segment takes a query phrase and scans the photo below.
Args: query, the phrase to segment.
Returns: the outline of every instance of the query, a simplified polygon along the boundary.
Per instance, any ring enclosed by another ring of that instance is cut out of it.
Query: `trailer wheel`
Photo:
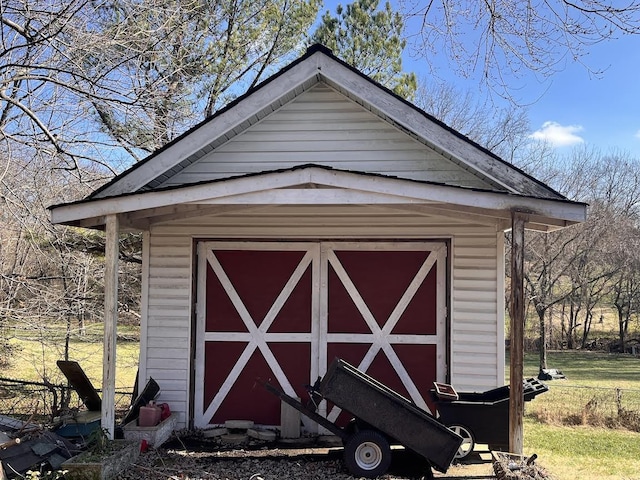
[[[354,434],[347,440],[344,451],[344,457],[347,468],[354,476],[361,477],[373,478],[383,474],[387,471],[391,463],[391,450],[388,440],[380,433],[373,430],[360,430]]]
[[[470,430],[466,427],[461,425],[450,425],[448,428],[463,438],[463,441],[454,457],[454,458],[459,460],[463,459],[467,457],[471,454],[473,450],[475,445],[475,441],[473,435]]]

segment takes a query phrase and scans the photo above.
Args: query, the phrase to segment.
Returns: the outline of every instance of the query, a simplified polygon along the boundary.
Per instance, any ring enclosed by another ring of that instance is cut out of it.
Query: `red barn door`
[[[327,287],[322,296],[321,325],[321,371],[336,357],[342,358],[375,378],[423,408],[428,409],[427,400],[434,381],[444,379],[446,366],[445,285],[445,245],[432,243],[354,244],[323,244],[322,255],[327,260],[322,265]],[[340,409],[330,406],[327,413],[330,420],[336,421]]]
[[[194,421],[196,426],[221,423],[228,419],[250,419],[260,424],[276,425],[280,424],[280,401],[256,383],[256,379],[270,380],[290,395],[307,398],[303,387],[325,372],[328,364],[336,356],[342,357],[424,407],[431,381],[444,379],[446,353],[444,311],[446,246],[441,243],[240,243],[204,242],[199,244],[198,291],[198,317],[196,337],[196,365],[194,395]],[[340,410],[327,411],[330,419],[336,419]]]

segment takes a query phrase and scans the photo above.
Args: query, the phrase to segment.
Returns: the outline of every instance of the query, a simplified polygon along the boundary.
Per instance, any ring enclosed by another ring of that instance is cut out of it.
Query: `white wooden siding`
[[[194,163],[164,182],[161,186],[172,186],[244,174],[292,167],[297,165],[312,163],[346,170],[363,171],[414,179],[472,187],[487,188],[491,186],[446,158],[325,85],[319,84],[261,121],[204,156]]]
[[[452,351],[451,383],[459,390],[481,391],[504,384],[504,313],[503,288],[498,292],[498,288],[504,284],[501,279],[503,262],[499,257],[502,253],[502,246],[495,231],[488,231],[484,234],[471,235],[467,233],[456,235],[453,241],[452,310],[451,329]]]
[[[498,236],[495,226],[462,223],[451,218],[419,216],[399,213],[378,207],[341,208],[328,215],[326,209],[279,207],[241,215],[193,218],[153,227],[150,235],[149,274],[148,284],[149,292],[147,318],[143,320],[148,335],[140,363],[146,367],[141,375],[145,379],[152,377],[161,385],[160,401],[167,401],[178,415],[180,426],[186,425],[189,404],[190,350],[192,250],[193,238],[220,239],[356,239],[452,239],[452,296],[451,300],[452,350],[451,380],[457,388],[467,390],[482,390],[503,384],[504,336],[499,330],[503,325],[503,303],[496,296],[496,286],[499,282]]]
[[[191,309],[191,280],[192,264],[191,239],[187,236],[167,236],[152,234],[149,240],[149,262],[147,318],[143,318],[143,323],[146,327],[146,343],[141,354],[141,376],[144,382],[151,377],[157,381],[161,389],[159,401],[170,403],[171,410],[178,415],[178,423],[184,426],[188,423],[188,407],[187,394],[189,387],[189,368]]]

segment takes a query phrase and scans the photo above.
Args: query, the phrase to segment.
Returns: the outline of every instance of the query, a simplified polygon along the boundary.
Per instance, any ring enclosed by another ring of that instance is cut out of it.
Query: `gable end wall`
[[[321,84],[298,96],[294,100],[250,127],[245,131],[203,156],[191,165],[164,181],[161,186],[165,187],[224,178],[243,174],[290,168],[303,164],[316,164],[344,170],[378,173],[403,178],[485,189],[493,187],[446,158],[325,85]]]

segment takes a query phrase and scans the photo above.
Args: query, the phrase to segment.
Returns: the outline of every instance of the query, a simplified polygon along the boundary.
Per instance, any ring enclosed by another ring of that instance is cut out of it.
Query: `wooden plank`
[[[118,305],[118,290],[119,228],[117,215],[108,215],[106,219],[105,240],[105,299],[103,365],[102,396],[102,408],[101,427],[110,440],[114,438],[115,422],[115,386],[116,364],[116,352]]]
[[[300,411],[284,402],[281,402],[281,419],[280,434],[281,438],[285,438],[289,439],[294,438],[300,438],[301,434],[301,415]],[[300,402],[300,398],[296,397],[292,397],[298,402]]]
[[[84,371],[76,361],[69,361],[59,360],[55,363],[65,376],[73,388],[78,394],[80,398],[89,411],[101,411],[101,404],[102,402],[99,395],[86,375]]]
[[[512,217],[511,281],[510,302],[510,383],[509,424],[509,452],[523,455],[523,420],[524,412],[523,379],[524,333],[525,312],[524,291],[524,231],[526,216],[518,212],[513,212]]]

